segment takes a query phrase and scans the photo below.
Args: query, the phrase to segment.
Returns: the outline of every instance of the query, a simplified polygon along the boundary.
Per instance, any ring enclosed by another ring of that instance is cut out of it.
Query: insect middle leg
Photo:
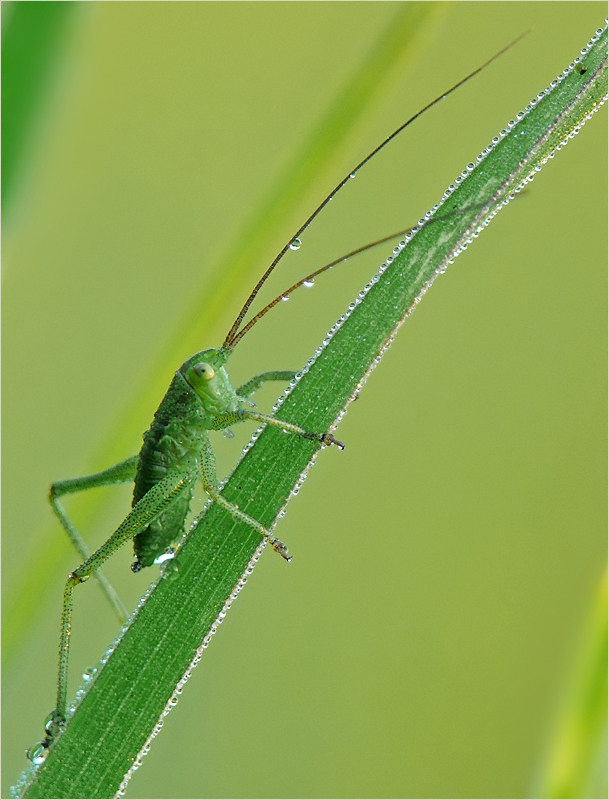
[[[65,495],[79,492],[87,489],[130,482],[134,480],[137,465],[138,457],[134,456],[107,469],[87,476],[55,482],[51,485],[49,493],[49,501],[64,530],[83,560],[86,561],[91,555],[91,551],[68,515],[59,498]],[[121,623],[127,619],[128,613],[116,591],[101,570],[96,570],[94,574],[108,600],[114,609]]]
[[[203,487],[212,500],[224,508],[236,519],[247,524],[254,529],[287,561],[291,560],[287,546],[266,527],[225,498],[219,491],[215,463],[215,457],[211,445],[209,440],[202,442],[202,447],[200,452],[201,460],[200,468]]]

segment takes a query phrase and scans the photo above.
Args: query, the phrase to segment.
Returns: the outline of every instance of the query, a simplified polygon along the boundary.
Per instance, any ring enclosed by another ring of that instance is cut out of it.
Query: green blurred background
[[[418,123],[353,182],[307,235],[268,291],[276,294],[300,276],[349,249],[416,221],[495,134],[575,57],[605,17],[605,3],[101,3],[5,4],[3,26],[5,77],[17,127],[5,141],[3,288],[3,797],[25,763],[24,750],[41,736],[41,722],[53,705],[62,581],[77,561],[45,500],[50,481],[98,470],[134,453],[175,367],[195,349],[219,344],[249,289],[294,228],[345,172],[400,122],[526,29],[532,31],[515,49]],[[548,791],[543,774],[595,641],[589,631],[605,568],[605,326],[606,114],[602,111],[438,283],[403,331],[338,430],[348,450],[323,452],[279,531],[295,556],[290,566],[266,553],[128,789],[130,797],[520,797]],[[378,252],[343,267],[266,319],[235,353],[231,366],[235,384],[267,368],[299,368],[386,254]],[[396,61],[373,86],[373,98],[310,186],[248,234],[248,222],[276,191],[278,178],[308,164],[298,153],[385,34],[399,26],[412,30]],[[118,629],[95,584],[78,591],[71,683],[99,658]],[[69,505],[92,545],[106,538],[128,509],[130,490],[101,490]],[[155,574],[130,572],[131,550],[126,547],[106,570],[131,608]],[[224,258],[238,242],[264,241],[257,260],[235,275]],[[578,796],[606,797],[604,770],[594,751]],[[233,442],[217,437],[220,474],[229,472],[250,432],[244,429]],[[258,404],[268,409],[275,398],[267,389]]]

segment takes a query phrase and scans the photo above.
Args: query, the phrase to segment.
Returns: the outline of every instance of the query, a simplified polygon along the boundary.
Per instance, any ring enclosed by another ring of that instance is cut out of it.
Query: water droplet
[[[61,728],[60,724],[56,720],[55,711],[51,711],[45,719],[44,724],[44,729],[47,735],[51,737],[55,737],[59,733]]]
[[[38,742],[26,751],[26,756],[33,764],[38,765],[44,762],[46,758],[48,753],[48,749],[43,742]]]
[[[302,244],[301,240],[298,238],[296,238],[290,243],[289,248],[294,251],[295,251],[299,250]]]
[[[157,557],[154,561],[155,564],[162,564],[167,561],[172,560],[175,556],[175,551],[166,552]]]
[[[303,286],[309,288],[313,287],[315,285],[315,281],[313,280],[303,280],[302,283]]]
[[[288,295],[284,295],[281,297],[281,301],[285,302],[289,300],[290,299]]]

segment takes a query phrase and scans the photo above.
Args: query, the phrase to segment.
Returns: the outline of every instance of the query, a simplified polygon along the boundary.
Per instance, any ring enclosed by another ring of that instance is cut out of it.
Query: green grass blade
[[[22,792],[23,797],[106,797],[114,794],[158,730],[158,721],[177,699],[174,692],[208,640],[239,588],[260,543],[258,535],[214,505],[203,515],[176,557],[173,570],[150,592],[73,715],[66,730]],[[598,32],[576,69],[570,68],[529,106],[523,116],[499,135],[477,164],[470,167],[443,198],[441,215],[454,209],[471,209],[420,230],[387,268],[377,275],[335,327],[281,406],[279,416],[314,430],[327,430],[341,417],[399,328],[437,277],[501,209],[507,196],[528,182],[605,102],[607,91],[607,27]],[[278,517],[291,495],[297,491],[316,452],[316,445],[266,428],[237,467],[223,491],[227,498],[268,526]],[[323,457],[341,459],[340,453],[332,451]],[[480,202],[490,204],[481,212]]]

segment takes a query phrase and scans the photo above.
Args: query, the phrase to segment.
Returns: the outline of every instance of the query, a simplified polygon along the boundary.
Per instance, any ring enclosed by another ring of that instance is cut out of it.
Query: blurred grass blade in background
[[[2,6],[2,194],[3,222],[6,224],[15,184],[19,182],[20,172],[27,159],[28,149],[36,142],[35,129],[51,90],[74,15],[78,10],[79,4],[70,2],[4,2]]]
[[[532,797],[551,798],[563,798],[602,797],[607,795],[607,712],[608,686],[607,671],[608,615],[607,572],[605,571],[590,604],[589,620],[583,634],[571,680],[566,688],[562,711],[546,762],[533,788]]]

